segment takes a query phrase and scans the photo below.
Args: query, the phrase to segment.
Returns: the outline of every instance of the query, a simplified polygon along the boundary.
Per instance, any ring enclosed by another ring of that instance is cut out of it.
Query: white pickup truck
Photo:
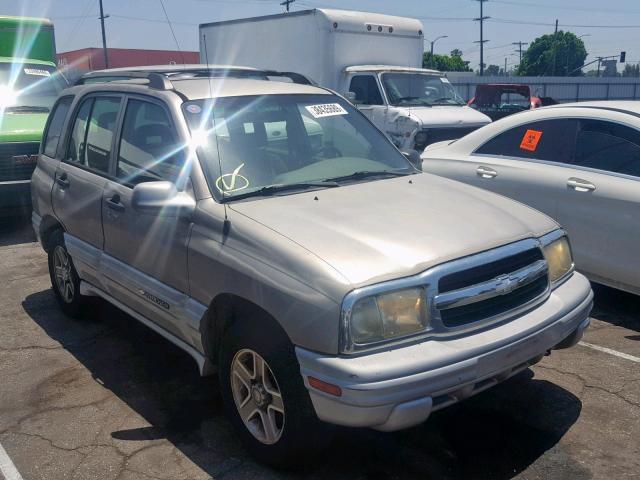
[[[322,86],[333,90],[347,97],[381,130],[388,135],[399,148],[421,151],[431,143],[458,138],[490,122],[490,117],[468,107],[441,71],[421,69],[424,43],[423,24],[416,19],[363,12],[325,9],[314,9],[291,13],[210,23],[199,25],[201,63],[240,65],[300,73]]]

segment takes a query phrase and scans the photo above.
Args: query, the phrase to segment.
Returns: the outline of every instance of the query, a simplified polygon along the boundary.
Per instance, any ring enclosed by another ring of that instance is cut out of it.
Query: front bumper
[[[447,406],[488,388],[539,361],[545,353],[554,348],[565,348],[578,342],[589,323],[589,314],[593,305],[593,294],[588,280],[582,274],[574,273],[570,278],[552,292],[547,300],[533,310],[511,321],[487,330],[452,339],[429,340],[357,357],[330,356],[295,347],[302,374],[317,415],[323,421],[352,427],[370,427],[384,431],[392,431],[410,427],[425,421],[431,412]],[[309,387],[309,376],[340,387],[343,395],[336,397]]]
[[[30,209],[31,201],[30,180],[19,180],[15,181],[0,181],[0,216],[15,215],[22,214]]]

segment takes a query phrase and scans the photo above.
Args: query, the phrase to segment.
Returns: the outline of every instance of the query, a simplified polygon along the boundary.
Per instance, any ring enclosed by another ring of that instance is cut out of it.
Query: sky
[[[553,32],[555,20],[559,19],[560,29],[581,35],[589,55],[587,62],[598,56],[618,55],[620,51],[626,51],[628,62],[640,62],[640,2],[636,0],[515,0],[489,0],[484,3],[484,15],[492,17],[485,22],[485,64],[496,64],[503,67],[506,57],[508,68],[513,68],[519,60],[513,42],[531,42],[540,35]],[[367,11],[419,18],[424,23],[425,49],[429,48],[429,41],[444,34],[448,37],[435,41],[434,53],[447,53],[456,48],[463,52],[463,59],[471,61],[472,68],[477,69],[479,60],[479,25],[472,19],[479,16],[479,2],[475,0],[297,0],[292,6],[292,11],[322,7]],[[98,0],[0,0],[0,14],[49,17],[54,22],[58,52],[101,46]],[[103,0],[106,26],[108,47],[159,49],[178,49],[165,18],[160,0]],[[198,24],[217,21],[278,13],[283,12],[282,0],[163,0],[174,29],[179,48],[183,50],[198,50]]]

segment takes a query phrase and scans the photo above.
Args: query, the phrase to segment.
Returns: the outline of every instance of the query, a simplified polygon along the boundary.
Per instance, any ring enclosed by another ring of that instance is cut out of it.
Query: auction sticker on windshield
[[[23,70],[25,74],[31,75],[46,76],[51,76],[49,71],[42,69],[28,68],[24,68]]]
[[[340,104],[336,103],[332,103],[328,104],[324,104],[305,106],[305,109],[315,118],[319,118],[331,116],[342,115],[347,115],[348,113]]]
[[[532,152],[536,151],[538,144],[543,133],[542,131],[533,130],[529,128],[525,133],[523,137],[520,145],[520,149]]]

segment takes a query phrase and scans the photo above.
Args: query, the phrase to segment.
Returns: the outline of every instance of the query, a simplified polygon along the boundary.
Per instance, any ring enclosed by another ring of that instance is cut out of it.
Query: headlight
[[[549,274],[550,280],[552,283],[557,281],[563,277],[573,269],[573,260],[569,243],[566,236],[562,236],[543,247],[545,256],[548,264]]]
[[[359,300],[352,306],[348,325],[351,343],[361,345],[373,343],[402,337],[425,330],[429,324],[424,292],[423,288],[417,287],[365,297]]]

